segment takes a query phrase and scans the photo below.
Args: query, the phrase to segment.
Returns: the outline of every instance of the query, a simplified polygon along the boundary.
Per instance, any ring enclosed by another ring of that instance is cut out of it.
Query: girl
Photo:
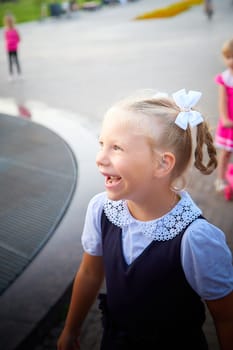
[[[9,14],[4,17],[4,23],[6,28],[4,34],[6,46],[7,54],[8,52],[9,71],[10,77],[9,75],[9,80],[11,81],[13,77],[13,65],[15,64],[16,66],[18,75],[22,74],[21,73],[21,70],[18,57],[18,45],[20,41],[20,37],[18,32],[16,28],[15,27],[15,21],[13,16]]]
[[[232,256],[222,231],[203,218],[200,211],[187,192],[178,188],[178,184],[190,164],[192,153],[191,127],[197,126],[197,142],[195,152],[195,166],[204,174],[210,174],[216,167],[216,152],[210,132],[200,113],[192,109],[201,96],[200,92],[180,90],[170,98],[164,96],[122,101],[110,109],[105,116],[99,141],[100,149],[96,160],[99,170],[104,177],[106,192],[95,195],[88,206],[82,240],[84,251],[83,259],[75,279],[71,301],[64,329],[58,341],[58,350],[76,350],[80,348],[78,339],[83,321],[96,297],[105,277],[107,295],[100,295],[100,308],[103,313],[103,323],[104,329],[101,346],[101,350],[169,350],[175,348],[182,350],[204,350],[208,348],[202,329],[205,318],[204,300],[212,315],[217,329],[221,350],[232,350],[233,338],[233,277]],[[208,163],[203,165],[203,148],[206,144],[208,152]]]
[[[204,0],[204,10],[209,20],[210,19],[211,19],[213,15],[214,11],[213,10],[213,0]]]
[[[219,149],[218,163],[217,178],[215,182],[216,192],[222,192],[226,186],[225,179],[225,175],[228,164],[230,160],[231,154],[233,151],[233,39],[232,39],[225,42],[222,48],[222,53],[224,62],[227,68],[223,73],[217,75],[215,78],[216,83],[219,85],[219,112],[220,116],[217,127],[216,132],[215,140],[215,144]]]

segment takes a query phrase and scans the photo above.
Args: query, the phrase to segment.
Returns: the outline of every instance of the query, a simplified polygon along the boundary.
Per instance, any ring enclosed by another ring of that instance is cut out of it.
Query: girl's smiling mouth
[[[111,187],[115,186],[119,184],[121,180],[121,177],[117,176],[107,175],[105,175],[105,186],[107,187]]]

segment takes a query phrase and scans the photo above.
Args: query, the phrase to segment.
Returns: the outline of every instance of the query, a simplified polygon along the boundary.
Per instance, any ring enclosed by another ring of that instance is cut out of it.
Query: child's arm
[[[216,300],[206,301],[206,303],[214,321],[218,337],[221,350],[233,350],[233,290],[231,293],[223,298]]]
[[[230,120],[228,115],[227,104],[227,98],[225,88],[223,85],[220,85],[219,88],[219,111],[222,122],[224,127],[233,127],[233,121]]]
[[[78,338],[82,324],[85,318],[97,295],[102,283],[104,278],[104,274],[103,259],[101,256],[92,256],[86,253],[84,253],[82,261],[79,269],[76,275],[74,283],[72,295],[68,313],[63,331],[58,341],[58,350],[75,350],[79,348]]]
[[[4,37],[6,43],[8,41],[8,37],[7,30],[4,31]]]
[[[17,29],[18,42],[22,41],[21,40],[21,37]]]

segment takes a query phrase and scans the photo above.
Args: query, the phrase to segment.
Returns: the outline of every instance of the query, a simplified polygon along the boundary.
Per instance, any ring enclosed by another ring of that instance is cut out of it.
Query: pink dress
[[[20,38],[18,32],[15,28],[11,28],[13,29],[9,29],[5,30],[5,35],[6,49],[8,52],[17,51],[19,40],[20,42]]]
[[[215,81],[216,83],[224,86],[226,91],[227,99],[227,103],[228,113],[229,119],[233,121],[233,76],[230,71],[229,69],[228,69],[223,72],[215,77]],[[216,147],[224,149],[233,152],[233,127],[231,128],[225,128],[222,123],[221,119],[221,115],[220,115],[216,131],[215,138],[215,143]]]

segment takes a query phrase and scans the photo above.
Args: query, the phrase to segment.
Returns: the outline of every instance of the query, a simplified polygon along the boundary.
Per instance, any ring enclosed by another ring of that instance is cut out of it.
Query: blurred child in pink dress
[[[217,192],[222,192],[226,186],[225,179],[225,175],[228,163],[230,162],[230,158],[233,151],[233,38],[224,43],[222,50],[223,59],[227,69],[223,72],[217,75],[215,78],[216,83],[219,84],[219,99],[218,103],[219,109],[219,119],[216,131],[215,140],[215,145],[219,148],[218,165],[217,174],[217,178],[215,182],[215,187]]]
[[[5,29],[4,36],[5,40],[6,50],[8,54],[9,70],[9,80],[12,80],[13,76],[13,66],[15,65],[17,69],[18,76],[22,75],[21,74],[21,68],[19,63],[18,54],[18,47],[20,40],[20,36],[18,31],[15,27],[15,22],[14,18],[11,14],[7,14],[4,18]]]

